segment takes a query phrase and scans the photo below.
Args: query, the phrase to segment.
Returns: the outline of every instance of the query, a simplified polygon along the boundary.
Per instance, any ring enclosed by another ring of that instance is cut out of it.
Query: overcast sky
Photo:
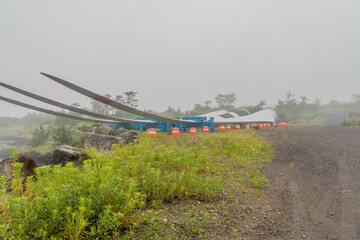
[[[360,1],[334,0],[272,0],[255,1],[207,0],[154,0],[110,1],[72,0],[52,1],[44,0],[20,1],[0,0],[0,81],[67,104],[78,102],[83,106],[89,106],[88,99],[42,76],[38,72],[45,72],[65,79],[100,94],[108,93],[115,95],[131,90],[138,91],[139,108],[163,111],[169,106],[183,110],[191,109],[195,104],[214,99],[217,94],[236,93],[237,99],[236,106],[253,105],[264,99],[269,106],[275,106],[278,99],[284,99],[287,90],[293,91],[297,97],[306,96],[312,100],[317,98],[326,103],[333,99],[341,101],[350,101],[353,94],[360,94]],[[0,116],[24,116],[28,111],[20,107],[0,101]],[[56,109],[0,87],[0,95],[51,109]]]

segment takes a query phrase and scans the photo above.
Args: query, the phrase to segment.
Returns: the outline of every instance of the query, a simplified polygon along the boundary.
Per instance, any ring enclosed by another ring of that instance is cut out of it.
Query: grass
[[[18,151],[21,152],[30,152],[34,151],[44,155],[45,154],[51,153],[53,150],[52,140],[50,139],[47,140],[47,141],[42,144],[38,146],[34,146],[24,145],[18,148]]]
[[[231,132],[191,136],[185,133],[176,139],[167,134],[158,134],[155,140],[149,139],[144,132],[140,137],[140,143],[123,146],[114,146],[112,153],[102,153],[92,149],[86,149],[90,157],[80,168],[68,163],[65,167],[55,166],[44,166],[36,169],[36,179],[30,177],[23,187],[19,163],[14,164],[14,179],[8,183],[4,177],[1,178],[0,229],[0,236],[9,239],[71,239],[90,238],[113,239],[114,237],[122,239],[168,239],[191,238],[211,238],[218,234],[231,237],[246,235],[251,236],[255,233],[249,217],[252,210],[252,206],[243,206],[244,199],[258,196],[267,182],[262,172],[263,164],[272,160],[273,156],[271,148],[253,131]],[[6,187],[12,188],[12,192],[7,192]]]

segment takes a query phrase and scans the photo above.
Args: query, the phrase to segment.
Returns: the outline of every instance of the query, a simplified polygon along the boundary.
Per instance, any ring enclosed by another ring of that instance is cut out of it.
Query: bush
[[[49,129],[45,129],[43,125],[39,125],[41,126],[35,127],[35,128],[31,133],[32,137],[31,138],[28,142],[28,145],[33,146],[38,146],[42,144],[46,141],[47,141],[49,137],[50,131]]]
[[[82,136],[80,135],[76,135],[73,130],[63,125],[58,125],[53,128],[52,133],[53,145],[56,146],[65,144],[77,147],[82,147],[83,145],[84,140]]]
[[[348,119],[347,119],[344,124],[346,126],[360,126],[360,117],[352,117]]]

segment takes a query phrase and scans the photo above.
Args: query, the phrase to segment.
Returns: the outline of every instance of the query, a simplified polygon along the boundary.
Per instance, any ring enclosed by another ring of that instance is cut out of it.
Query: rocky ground
[[[262,130],[264,135],[274,143],[275,161],[266,167],[266,171],[269,181],[269,186],[264,192],[261,202],[271,207],[270,216],[272,220],[274,229],[273,233],[265,232],[266,239],[360,239],[360,128],[350,127],[294,126],[296,127],[280,128],[273,130]]]

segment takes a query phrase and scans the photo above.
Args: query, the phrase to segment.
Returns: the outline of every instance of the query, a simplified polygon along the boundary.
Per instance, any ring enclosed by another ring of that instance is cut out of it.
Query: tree
[[[80,104],[77,102],[73,103],[70,105],[73,107],[80,108]]]
[[[300,105],[305,106],[309,100],[306,96],[301,96],[300,98],[301,100]]]
[[[236,101],[236,97],[235,94],[217,94],[217,96],[215,98],[216,101],[219,107],[219,108],[232,107],[234,106],[232,104]]]
[[[181,117],[183,114],[178,106],[177,110],[176,110],[173,108],[169,106],[167,110],[161,114],[166,117],[177,118]]]
[[[209,108],[211,103],[213,102],[208,100],[207,100],[204,102],[204,106],[207,108]]]
[[[360,105],[360,94],[354,94],[353,97],[353,102],[356,104]]]
[[[43,125],[39,125],[41,126],[35,127],[35,128],[31,133],[32,137],[31,138],[28,142],[28,145],[33,146],[38,146],[45,142],[48,138],[50,133],[49,129],[45,129]]]
[[[108,105],[102,103],[96,100],[91,100],[91,107],[92,111],[99,114],[108,115],[112,110],[112,108]],[[111,99],[111,95],[109,94],[105,94],[105,97]]]
[[[124,95],[118,94],[120,95],[116,95],[114,100],[119,103],[124,104],[125,104],[125,100],[123,96]]]
[[[296,104],[295,94],[293,94],[289,89],[288,92],[286,94],[286,99],[285,101],[286,105],[292,105]]]
[[[313,103],[315,105],[316,105],[320,106],[321,102],[320,103],[320,98],[319,100],[318,98],[314,100]]]
[[[261,98],[259,102],[256,106],[262,109],[264,109],[264,108],[266,105],[266,101],[262,99]]]
[[[137,102],[139,101],[136,98],[136,94],[139,92],[132,91],[128,91],[124,93],[125,95],[125,103],[127,106],[135,108],[138,107]]]
[[[58,125],[53,128],[51,136],[53,141],[53,146],[63,145],[64,144],[73,146],[78,147],[82,147],[82,146],[84,142],[84,138],[81,136],[75,135],[75,133],[69,128],[63,125]]]

